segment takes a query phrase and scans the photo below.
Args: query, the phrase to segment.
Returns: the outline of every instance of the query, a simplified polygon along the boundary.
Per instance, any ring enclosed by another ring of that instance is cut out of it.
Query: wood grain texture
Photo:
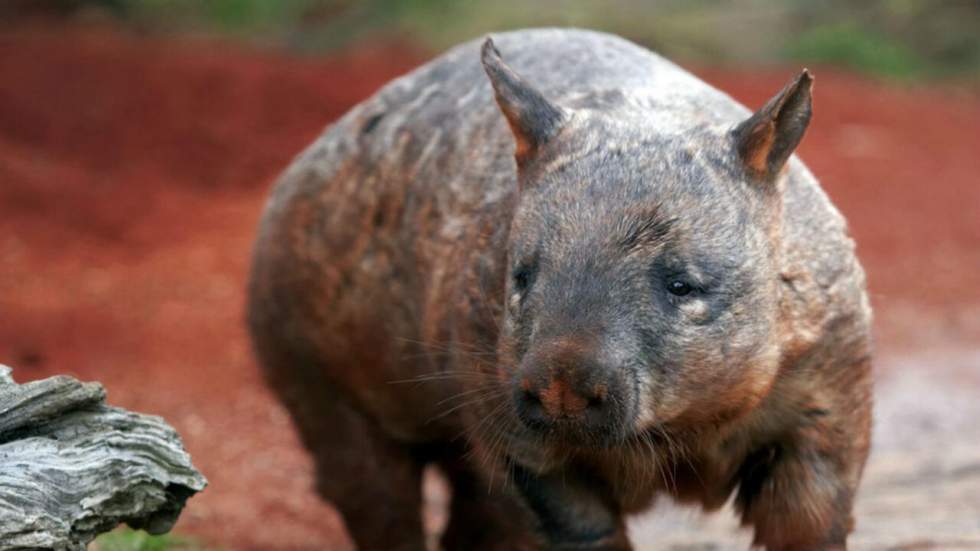
[[[157,534],[167,532],[173,525],[189,497],[205,488],[207,481],[193,466],[176,431],[159,417],[140,414],[105,405],[105,391],[99,383],[83,383],[63,375],[21,385],[15,384],[9,367],[0,365],[0,550],[83,550],[94,537],[122,523]]]

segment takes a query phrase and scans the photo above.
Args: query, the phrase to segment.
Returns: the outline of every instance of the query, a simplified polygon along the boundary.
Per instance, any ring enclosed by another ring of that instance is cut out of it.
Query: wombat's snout
[[[528,354],[523,362],[514,382],[514,401],[518,416],[525,425],[533,430],[552,433],[589,434],[593,436],[611,436],[621,430],[625,414],[624,386],[615,370],[599,361],[590,351],[577,344],[558,341],[551,343]]]

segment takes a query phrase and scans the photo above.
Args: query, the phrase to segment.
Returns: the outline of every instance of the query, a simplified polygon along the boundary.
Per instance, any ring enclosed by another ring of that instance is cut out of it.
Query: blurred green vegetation
[[[785,47],[785,51],[790,58],[824,64],[834,64],[843,65],[856,70],[879,75],[897,77],[914,77],[927,72],[926,62],[906,45],[878,32],[864,29],[850,21],[841,24],[820,26],[803,33]]]
[[[195,540],[171,535],[152,536],[143,531],[138,531],[126,528],[121,528],[102,535],[96,539],[90,547],[91,551],[217,551],[213,548],[207,547]]]
[[[785,62],[831,64],[878,76],[905,79],[940,77],[980,79],[980,3],[975,0],[610,0],[497,0],[490,2],[475,0],[36,0],[70,4],[82,10],[102,10],[142,28],[226,33],[246,40],[278,44],[301,51],[317,52],[379,37],[410,40],[436,50],[493,31],[532,26],[581,26],[614,32],[655,49],[668,56],[693,62],[739,64],[771,64]]]

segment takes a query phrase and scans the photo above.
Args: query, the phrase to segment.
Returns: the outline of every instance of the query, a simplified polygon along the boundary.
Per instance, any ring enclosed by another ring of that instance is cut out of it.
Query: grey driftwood
[[[106,392],[98,382],[83,383],[65,375],[19,385],[14,382],[10,368],[0,364],[0,551],[43,550],[72,551],[83,550],[97,535],[123,523],[155,533],[166,533],[173,525],[189,497],[206,487],[206,479],[195,469],[175,430],[158,417],[134,413],[105,404]]]

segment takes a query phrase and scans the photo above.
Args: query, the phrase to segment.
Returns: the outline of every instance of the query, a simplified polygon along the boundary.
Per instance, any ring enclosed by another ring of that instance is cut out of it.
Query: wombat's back
[[[388,430],[408,438],[437,437],[439,423],[422,423],[439,414],[434,405],[452,386],[426,385],[424,389],[387,384],[439,370],[439,349],[452,339],[451,318],[462,308],[458,301],[466,266],[481,263],[484,273],[501,273],[505,253],[507,227],[516,192],[513,138],[496,106],[480,62],[478,40],[460,46],[387,86],[346,114],[295,160],[276,186],[263,216],[251,281],[250,321],[257,347],[273,378],[338,389],[384,419]],[[734,125],[750,112],[724,94],[650,51],[611,35],[581,30],[542,29],[502,33],[493,37],[513,68],[559,105],[617,111],[641,107],[657,114],[663,132],[683,139],[686,130],[701,125]],[[787,307],[787,315],[820,325],[844,303],[863,307],[862,279],[842,219],[801,163],[793,160],[785,198],[784,261],[807,295]],[[483,305],[472,306],[494,315],[501,303],[490,286]],[[829,296],[826,283],[851,279]],[[820,321],[809,310],[814,303],[821,306]]]
[[[336,180],[341,169],[354,159],[362,162],[361,175],[379,177],[369,183],[372,190],[442,195],[447,191],[467,203],[486,204],[513,192],[513,139],[493,101],[492,91],[480,64],[480,39],[456,47],[414,71],[387,84],[375,95],[359,104],[333,125],[295,161],[276,189],[276,201],[311,187],[336,193],[344,191]],[[578,29],[535,29],[493,35],[500,49],[507,52],[508,63],[556,103],[571,107],[585,106],[611,111],[637,105],[659,114],[665,133],[679,133],[698,124],[734,123],[750,113],[726,95],[652,52],[616,36]],[[301,174],[317,174],[317,182],[303,184]]]

